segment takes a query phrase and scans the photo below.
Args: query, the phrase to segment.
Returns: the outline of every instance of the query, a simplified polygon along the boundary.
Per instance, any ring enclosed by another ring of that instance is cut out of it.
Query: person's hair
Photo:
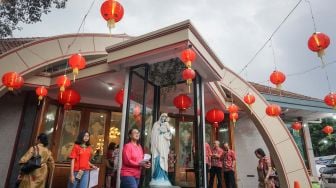
[[[81,131],[78,135],[76,140],[75,143],[76,144],[80,145],[84,143],[83,139],[84,139],[85,134],[88,133],[90,136],[90,133],[86,130],[82,130],[84,131]],[[86,146],[90,146],[90,138],[85,144]]]
[[[131,128],[128,132],[129,143],[131,140],[131,135],[134,129],[135,130],[140,131],[136,128]]]
[[[108,150],[114,150],[116,147],[116,143],[112,142],[108,145]]]
[[[255,150],[255,154],[259,154],[260,156],[265,157],[266,155],[263,149],[259,148]]]
[[[40,143],[42,143],[44,147],[48,146],[48,136],[44,133],[40,133],[42,134],[38,134],[40,135],[36,138],[38,139]]]

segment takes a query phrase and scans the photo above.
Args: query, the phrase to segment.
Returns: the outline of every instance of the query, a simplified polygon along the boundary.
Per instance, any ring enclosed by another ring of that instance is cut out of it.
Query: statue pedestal
[[[164,186],[154,185],[150,185],[150,188],[182,188],[178,186]]]

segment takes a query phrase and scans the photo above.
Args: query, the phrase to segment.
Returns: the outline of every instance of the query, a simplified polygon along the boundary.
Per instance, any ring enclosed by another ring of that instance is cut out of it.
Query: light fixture
[[[328,143],[328,140],[323,140],[323,143],[326,144]]]
[[[112,86],[108,86],[108,90],[111,91],[113,90],[113,87]]]
[[[220,127],[219,132],[227,132],[229,130],[226,128],[221,128]]]

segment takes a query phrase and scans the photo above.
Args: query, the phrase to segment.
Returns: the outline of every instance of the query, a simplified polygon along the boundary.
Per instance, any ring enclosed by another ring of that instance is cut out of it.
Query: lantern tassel
[[[38,107],[40,104],[41,100],[38,100]]]
[[[111,29],[115,28],[115,20],[113,19],[111,19],[107,21],[107,25],[111,32]]]
[[[319,56],[321,60],[322,66],[323,69],[326,65],[326,64],[322,56],[321,57]]]
[[[61,92],[64,92],[65,91],[65,87],[63,86],[61,86],[60,89]]]
[[[319,58],[322,58],[325,54],[325,50],[323,49],[319,50],[317,53]]]
[[[12,87],[8,87],[9,92],[10,91],[13,91],[15,89]]]
[[[277,89],[281,90],[282,89],[282,85],[281,84],[277,84],[276,87]]]

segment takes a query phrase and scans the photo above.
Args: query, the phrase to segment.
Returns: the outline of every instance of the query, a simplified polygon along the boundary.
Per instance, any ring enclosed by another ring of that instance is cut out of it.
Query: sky
[[[262,46],[299,0],[174,0],[166,1],[158,0],[118,0],[124,7],[125,13],[123,18],[111,32],[118,34],[125,33],[132,36],[138,36],[188,19],[190,20],[224,65],[236,72],[240,72]],[[318,68],[303,74],[299,74],[322,64],[316,53],[311,52],[307,46],[307,41],[314,31],[312,18],[307,0],[303,0],[277,32],[272,39],[245,70],[240,75],[247,80],[269,86],[273,86],[268,80],[276,65],[277,69],[288,75],[286,81],[283,85],[284,90],[322,99],[331,91],[336,91],[336,48],[334,43],[336,39],[336,11],[332,10],[336,7],[336,0],[310,0],[318,32],[323,32],[330,37],[331,43],[327,50],[323,60],[329,64],[324,69]],[[82,20],[93,0],[69,0],[65,9],[53,9],[50,14],[42,16],[42,22],[30,25],[20,25],[22,30],[14,32],[13,37],[30,37],[51,36],[72,33],[76,33]],[[96,0],[93,7],[86,18],[84,27],[79,33],[109,33],[106,23],[100,15],[100,7],[103,1]],[[330,81],[330,91],[327,82],[326,71]]]

